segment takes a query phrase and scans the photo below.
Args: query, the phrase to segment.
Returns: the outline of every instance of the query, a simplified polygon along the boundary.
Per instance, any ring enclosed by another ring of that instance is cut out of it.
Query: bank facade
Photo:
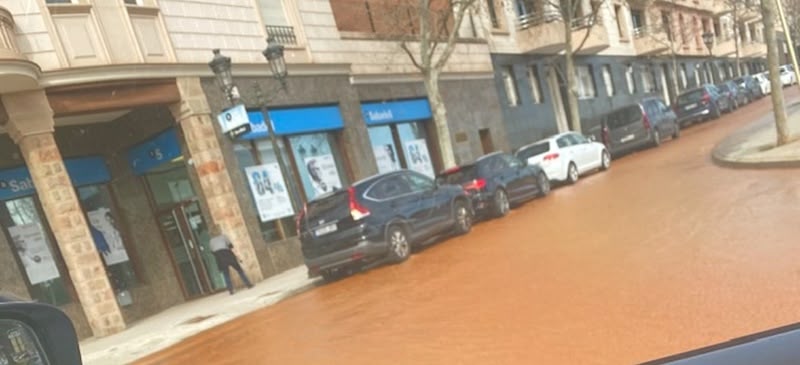
[[[193,2],[171,1],[120,2],[97,9],[88,3],[42,4],[34,10],[14,2],[0,2],[0,99],[2,103],[0,145],[0,292],[59,306],[70,316],[82,338],[116,333],[136,321],[176,305],[225,290],[208,247],[209,229],[218,224],[230,236],[250,278],[256,282],[303,263],[294,217],[307,200],[376,173],[407,167],[431,176],[444,168],[438,140],[450,137],[457,161],[468,161],[484,153],[508,147],[486,41],[477,38],[458,47],[440,82],[452,135],[438,137],[423,82],[408,61],[388,64],[379,57],[404,58],[396,43],[373,41],[373,35],[339,30],[333,4],[327,1],[265,2],[258,7],[222,1]],[[231,108],[208,67],[214,47],[230,57],[250,131],[233,139],[221,132],[218,116]],[[281,91],[261,53],[270,34],[285,44],[289,74],[286,91]],[[288,176],[281,176],[262,112],[267,104],[268,112]],[[210,23],[198,14],[213,14],[216,20]],[[425,164],[409,153],[427,155]]]

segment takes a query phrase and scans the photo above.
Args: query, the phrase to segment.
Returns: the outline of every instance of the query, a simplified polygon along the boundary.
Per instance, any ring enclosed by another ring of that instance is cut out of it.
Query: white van
[[[787,64],[788,65],[783,65],[779,68],[781,83],[784,87],[797,83],[797,79],[792,66]]]

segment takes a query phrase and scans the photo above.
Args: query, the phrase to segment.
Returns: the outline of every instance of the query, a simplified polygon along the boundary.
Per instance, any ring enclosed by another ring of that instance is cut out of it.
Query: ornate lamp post
[[[231,70],[232,63],[230,57],[222,56],[219,49],[213,49],[214,58],[209,62],[209,66],[215,75],[219,85],[231,104],[238,104],[239,100],[239,95],[236,87],[233,81],[233,76]],[[278,43],[271,35],[267,40],[267,47],[262,53],[270,65],[272,75],[280,84],[283,91],[287,90],[286,79],[288,75],[284,54],[284,46]],[[293,179],[285,165],[283,157],[275,133],[273,124],[269,116],[267,102],[262,102],[261,111],[268,133],[269,138],[283,178],[286,181]],[[297,212],[297,206],[292,193],[289,193],[290,199],[295,212]]]
[[[710,67],[711,77],[709,81],[714,84],[715,74],[714,76],[713,54],[712,50],[714,43],[714,35],[711,31],[707,31],[702,34],[702,39],[709,53],[709,61]]]

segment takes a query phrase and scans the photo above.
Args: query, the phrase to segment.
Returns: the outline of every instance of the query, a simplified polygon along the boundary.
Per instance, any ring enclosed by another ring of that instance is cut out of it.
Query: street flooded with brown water
[[[800,170],[733,170],[715,166],[709,158],[712,146],[738,127],[760,118],[771,109],[768,97],[714,121],[685,129],[680,139],[613,161],[610,171],[583,177],[576,185],[557,188],[546,198],[534,200],[511,212],[508,217],[477,224],[468,236],[449,238],[417,253],[403,264],[381,267],[325,285],[230,322],[141,360],[138,364],[620,364],[634,364],[800,321]]]

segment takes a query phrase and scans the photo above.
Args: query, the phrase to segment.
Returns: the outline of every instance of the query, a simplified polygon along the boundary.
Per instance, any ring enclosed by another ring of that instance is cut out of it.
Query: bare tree
[[[670,86],[676,96],[680,90],[678,82],[679,76],[677,59],[680,53],[683,48],[690,45],[691,40],[693,40],[697,33],[693,26],[688,26],[684,23],[675,25],[678,20],[673,16],[679,8],[677,0],[669,0],[667,7],[659,6],[654,6],[657,0],[651,0],[645,3],[645,8],[648,11],[646,20],[643,28],[638,28],[634,30],[634,37],[646,37],[655,43],[665,48],[672,65],[671,70],[672,75]],[[665,18],[662,17],[660,12],[667,9],[667,14]]]
[[[789,142],[790,136],[784,102],[782,84],[780,80],[779,65],[779,54],[778,41],[776,35],[777,28],[776,21],[778,14],[776,7],[776,0],[761,0],[761,8],[763,16],[765,37],[767,48],[767,60],[769,76],[772,89],[771,97],[773,105],[773,110],[777,136],[777,147]]]
[[[586,9],[583,5],[584,0],[546,0],[546,5],[556,11],[562,22],[565,36],[564,47],[564,66],[563,71],[556,62],[555,69],[565,81],[567,92],[567,98],[568,116],[571,130],[581,133],[581,119],[578,104],[578,90],[574,60],[574,55],[582,50],[591,35],[593,27],[599,23],[601,9],[603,9],[606,0],[589,0],[590,8]],[[576,45],[571,35],[575,32],[586,32]]]
[[[477,0],[383,0],[385,21],[390,24],[394,23],[393,38],[399,39],[400,47],[423,77],[436,128],[440,151],[445,169],[454,166],[456,162],[447,119],[447,112],[439,85],[440,76],[453,53],[460,38],[459,32],[464,21],[476,8]]]

